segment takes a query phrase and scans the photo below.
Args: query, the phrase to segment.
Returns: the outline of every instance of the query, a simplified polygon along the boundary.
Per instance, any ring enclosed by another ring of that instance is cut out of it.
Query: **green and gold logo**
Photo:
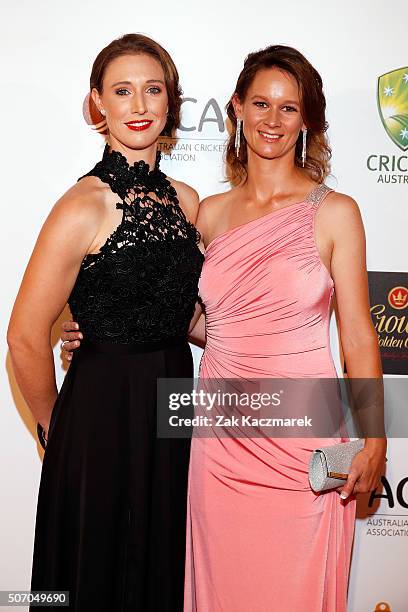
[[[387,73],[378,78],[378,88],[377,95],[378,107],[382,122],[387,133],[392,140],[398,147],[404,151],[408,150],[408,67],[404,67]]]

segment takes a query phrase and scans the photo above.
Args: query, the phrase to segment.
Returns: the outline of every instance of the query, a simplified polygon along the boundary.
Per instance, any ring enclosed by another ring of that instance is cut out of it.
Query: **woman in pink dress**
[[[380,378],[382,374],[376,335],[370,318],[366,269],[364,231],[357,203],[349,197],[331,190],[323,184],[329,172],[330,149],[326,137],[325,102],[320,75],[298,51],[289,47],[273,46],[248,56],[227,110],[233,127],[227,150],[227,164],[233,189],[202,201],[197,224],[207,251],[199,287],[205,310],[206,344],[200,367],[201,380],[291,378],[336,378],[336,372],[329,346],[329,323],[332,297],[336,291],[342,346],[350,378]],[[193,438],[190,459],[184,612],[345,612],[355,517],[355,494],[375,489],[383,472],[386,440],[367,437],[364,449],[354,459],[347,483],[340,489],[315,494],[308,483],[308,464],[313,448],[349,440],[345,437],[322,438],[241,438],[214,436]],[[63,336],[68,350],[77,347],[80,336],[72,323],[66,323]],[[199,337],[203,319],[197,314],[192,336]]]
[[[336,372],[329,346],[330,302],[336,288],[342,345],[350,378],[381,378],[381,366],[376,335],[370,319],[365,258],[364,232],[358,207],[352,198],[328,189],[323,182],[329,171],[330,150],[326,139],[325,102],[320,75],[300,53],[288,47],[274,46],[248,56],[227,109],[233,128],[226,154],[231,181],[238,186],[227,192],[202,201],[197,224],[206,248],[199,288],[206,315],[206,344],[200,367],[200,379],[336,378]],[[312,492],[308,480],[308,464],[313,448],[348,440],[348,438],[236,438],[214,434],[209,437],[193,437],[190,460],[185,603],[184,612],[345,612],[355,514],[355,493],[374,489],[380,478],[385,452],[385,439],[367,439],[364,450],[355,458],[349,480],[342,490],[343,499],[335,489],[319,494]]]

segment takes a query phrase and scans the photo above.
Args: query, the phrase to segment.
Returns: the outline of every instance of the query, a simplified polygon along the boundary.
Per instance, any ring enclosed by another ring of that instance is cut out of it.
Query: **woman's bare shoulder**
[[[208,196],[201,201],[199,211],[200,216],[210,216],[215,215],[219,216],[220,212],[233,201],[236,195],[236,189],[234,188],[226,191],[218,193]]]
[[[196,190],[185,182],[179,181],[169,177],[167,177],[177,194],[180,205],[184,213],[189,221],[194,224],[196,223],[199,205],[199,196]]]
[[[224,203],[231,201],[235,196],[237,192],[237,188],[233,188],[225,191],[214,194],[208,196],[202,200],[200,206],[202,206],[210,208],[222,205]]]
[[[353,198],[346,194],[332,190],[326,197],[318,209],[318,221],[321,228],[335,239],[340,239],[348,233],[363,231],[363,222],[359,206]]]
[[[222,225],[224,219],[228,217],[228,211],[235,198],[235,188],[227,191],[211,195],[201,201],[197,221],[197,226],[203,238],[204,245],[208,245],[216,233],[220,224]]]
[[[70,187],[59,199],[55,204],[51,212],[52,215],[76,215],[78,221],[86,219],[100,219],[104,213],[107,205],[112,199],[113,194],[109,187],[96,177],[85,177]]]
[[[360,209],[358,204],[355,199],[348,195],[337,191],[330,191],[321,205],[321,217],[326,216],[327,219],[331,219],[338,222],[339,221],[349,220],[360,216]]]

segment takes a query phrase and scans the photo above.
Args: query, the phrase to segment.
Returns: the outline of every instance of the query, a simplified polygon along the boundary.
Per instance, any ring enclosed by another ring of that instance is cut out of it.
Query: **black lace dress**
[[[87,255],[83,261],[68,303],[85,336],[81,348],[76,350],[52,413],[48,442],[44,457],[37,510],[31,590],[65,590],[70,592],[70,609],[79,612],[182,612],[185,547],[186,496],[190,440],[158,438],[156,432],[156,382],[158,377],[188,378],[193,376],[193,360],[186,336],[197,298],[197,288],[203,257],[197,246],[199,236],[194,226],[188,222],[178,202],[176,191],[156,164],[152,171],[143,160],[130,166],[121,154],[106,148],[102,159],[88,175],[98,176],[120,197],[116,207],[123,210],[122,221],[97,254]]]

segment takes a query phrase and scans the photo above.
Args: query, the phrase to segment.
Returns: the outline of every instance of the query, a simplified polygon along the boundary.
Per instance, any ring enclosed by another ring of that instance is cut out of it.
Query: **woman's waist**
[[[243,343],[236,344],[225,342],[220,343],[207,340],[201,363],[200,371],[203,376],[212,376],[212,373],[222,372],[228,377],[270,378],[274,377],[283,378],[302,378],[306,377],[317,378],[336,378],[337,374],[334,366],[330,347],[324,346],[317,348],[302,348],[293,346],[285,348],[275,346],[263,346],[262,341],[256,346]]]
[[[100,337],[85,337],[81,342],[80,348],[75,350],[74,354],[80,354],[93,353],[117,355],[128,355],[151,352],[179,346],[188,345],[188,339],[186,334],[155,338],[131,339],[127,341],[122,338]]]
[[[161,314],[156,306],[151,305],[150,310],[145,308],[143,312],[121,311],[111,312],[105,311],[84,311],[80,309],[71,307],[72,319],[79,325],[79,329],[82,333],[85,341],[100,345],[105,344],[108,349],[119,350],[120,346],[133,346],[136,352],[141,352],[136,349],[155,350],[183,342],[187,342],[189,322],[192,316],[166,316],[166,312]]]
[[[329,353],[330,356],[330,346],[327,340],[327,333],[322,333],[317,337],[309,338],[305,335],[302,337],[290,334],[284,336],[264,331],[253,333],[238,333],[232,334],[225,330],[220,333],[207,327],[206,334],[206,351],[217,353],[221,355],[229,355],[265,358],[271,358],[296,356],[296,358],[308,357],[312,357],[326,358]]]

